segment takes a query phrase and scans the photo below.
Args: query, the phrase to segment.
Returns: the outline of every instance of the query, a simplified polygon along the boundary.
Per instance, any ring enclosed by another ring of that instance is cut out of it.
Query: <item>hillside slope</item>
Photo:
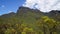
[[[32,9],[25,7],[19,7],[19,10],[18,8],[17,13],[12,12],[8,14],[3,14],[5,15],[0,16],[0,34],[24,34],[22,33],[27,34],[60,34],[60,11],[56,10],[52,10],[52,11],[48,13],[44,13],[36,9]]]

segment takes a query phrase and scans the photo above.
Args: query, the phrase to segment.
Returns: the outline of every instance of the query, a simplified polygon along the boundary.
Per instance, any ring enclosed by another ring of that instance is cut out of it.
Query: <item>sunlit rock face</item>
[[[43,12],[48,12],[52,10],[60,10],[60,0],[26,0],[26,1],[23,5],[24,7],[28,7],[32,9],[38,9]]]

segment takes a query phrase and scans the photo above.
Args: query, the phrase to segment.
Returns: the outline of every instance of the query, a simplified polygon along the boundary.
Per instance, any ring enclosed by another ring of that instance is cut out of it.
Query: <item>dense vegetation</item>
[[[43,13],[38,10],[35,10],[24,7],[20,7],[18,11],[16,12],[18,13],[12,13],[14,12],[0,16],[0,34],[60,34],[60,16],[59,13],[60,15],[59,11],[57,12],[58,11],[53,11],[49,13]]]

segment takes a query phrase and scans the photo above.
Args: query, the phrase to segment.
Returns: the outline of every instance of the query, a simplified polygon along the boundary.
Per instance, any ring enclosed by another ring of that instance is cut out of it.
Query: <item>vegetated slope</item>
[[[1,27],[0,32],[1,34],[5,33],[3,34],[11,34],[9,33],[14,34],[24,34],[22,33],[31,34],[37,34],[35,33],[40,34],[60,34],[60,11],[56,10],[52,10],[52,11],[48,13],[44,13],[36,9],[31,9],[27,7],[19,7],[19,10],[18,8],[17,13],[12,12],[8,14],[3,14],[5,15],[0,16],[0,29]],[[13,30],[14,30],[14,31],[13,32]],[[2,33],[2,31],[3,31],[3,32]]]

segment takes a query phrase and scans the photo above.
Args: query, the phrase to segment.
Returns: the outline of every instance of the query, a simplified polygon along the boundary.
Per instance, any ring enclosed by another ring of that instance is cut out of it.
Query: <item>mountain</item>
[[[48,16],[57,20],[60,21],[60,11],[58,10],[52,10],[52,11],[48,13]]]
[[[17,13],[12,12],[8,14],[3,14],[5,15],[0,16],[0,18],[3,18],[7,20],[15,18],[17,18],[15,19],[19,21],[24,20],[23,22],[27,22],[25,23],[31,22],[31,23],[35,22],[35,21],[40,19],[40,18],[44,16],[48,16],[50,18],[54,19],[58,21],[60,21],[60,11],[58,10],[53,10],[48,13],[44,13],[37,9],[31,9],[27,7],[19,7],[19,10],[18,8]]]
[[[49,16],[50,17],[54,17],[52,18],[56,17],[56,19],[59,15],[60,17],[59,13],[60,15],[60,11],[58,10],[53,10],[48,13],[44,13],[37,9],[31,9],[27,7],[19,7],[19,10],[18,8],[17,13],[12,12],[8,14],[5,14],[1,16],[0,17],[5,17],[5,18],[9,16],[9,17],[16,16],[22,16],[26,14],[26,15],[30,13],[28,12],[38,15],[39,13],[39,17],[41,15]]]
[[[0,16],[0,34],[24,34],[22,33],[27,34],[25,33],[30,34],[56,34],[54,33],[60,34],[60,11],[58,10],[53,10],[48,13],[44,13],[37,9],[31,9],[27,7],[19,7],[19,10],[18,8],[17,13],[12,12],[8,14],[3,14],[5,15]]]
[[[15,16],[15,13],[14,12],[10,12],[12,13],[1,15],[3,16],[0,16],[1,17],[7,18]]]

